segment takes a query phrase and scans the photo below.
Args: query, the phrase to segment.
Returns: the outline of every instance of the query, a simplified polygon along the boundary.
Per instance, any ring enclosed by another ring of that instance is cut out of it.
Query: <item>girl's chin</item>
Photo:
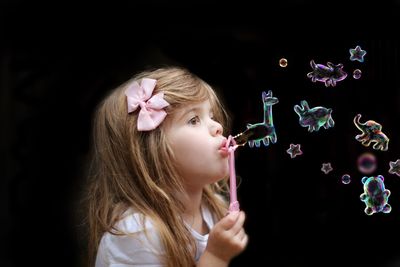
[[[218,182],[225,179],[228,180],[229,180],[229,171],[227,170],[226,172],[222,173],[221,172],[221,176],[220,174],[216,180],[215,178],[215,182]]]

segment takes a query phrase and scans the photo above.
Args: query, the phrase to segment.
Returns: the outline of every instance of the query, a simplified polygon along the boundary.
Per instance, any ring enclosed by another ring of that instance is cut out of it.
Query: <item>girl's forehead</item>
[[[188,103],[179,107],[178,107],[173,111],[170,114],[170,118],[173,120],[178,120],[182,118],[186,115],[191,113],[202,112],[207,112],[211,110],[211,104],[209,100],[204,100],[206,101]]]
[[[177,111],[177,112],[182,113],[186,113],[191,111],[202,110],[206,110],[211,109],[211,104],[209,100],[205,100],[205,101],[189,103],[186,105],[180,107]]]

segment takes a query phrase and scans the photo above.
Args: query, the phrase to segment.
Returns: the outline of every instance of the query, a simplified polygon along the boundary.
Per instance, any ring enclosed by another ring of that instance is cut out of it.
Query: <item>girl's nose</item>
[[[223,127],[222,126],[219,122],[213,121],[212,130],[212,134],[215,135],[222,135],[223,131]]]

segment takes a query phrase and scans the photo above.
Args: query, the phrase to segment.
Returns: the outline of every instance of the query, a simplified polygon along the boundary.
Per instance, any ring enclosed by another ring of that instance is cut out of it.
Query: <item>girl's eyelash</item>
[[[190,124],[194,124],[200,121],[199,116],[195,116],[191,118],[188,122]]]

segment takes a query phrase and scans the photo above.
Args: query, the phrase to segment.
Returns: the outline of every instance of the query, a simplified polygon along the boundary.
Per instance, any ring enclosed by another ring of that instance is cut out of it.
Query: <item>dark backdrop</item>
[[[270,89],[280,102],[272,107],[278,142],[267,147],[239,149],[236,154],[236,170],[241,179],[238,194],[241,207],[247,214],[246,229],[251,238],[247,250],[233,261],[231,266],[282,266],[286,267],[331,266],[400,266],[400,255],[398,251],[400,203],[400,177],[388,173],[389,161],[400,159],[399,122],[400,109],[398,20],[399,4],[392,1],[368,6],[364,3],[354,2],[289,1],[263,6],[249,2],[219,6],[214,3],[184,5],[151,1],[146,4],[77,6],[41,6],[19,2],[3,2],[1,10],[0,72],[1,90],[1,227],[1,266],[82,266],[84,249],[79,213],[81,206],[79,202],[84,183],[85,162],[89,149],[91,116],[95,106],[106,93],[142,69],[171,64],[187,67],[212,85],[220,92],[233,120],[232,134],[243,131],[247,122],[260,122],[263,116],[261,92]],[[372,152],[377,158],[377,170],[373,175],[383,174],[387,188],[392,192],[388,202],[392,205],[392,213],[367,216],[359,196],[363,192],[360,173],[356,164],[357,157],[364,152]],[[362,114],[362,121],[369,119],[379,121],[390,139],[389,150],[384,152],[361,146],[354,138],[359,132],[351,122],[357,112]],[[332,107],[335,127],[311,133],[301,126],[292,107],[306,99],[311,106]],[[321,83],[312,83],[305,75],[311,71],[310,59],[323,64],[327,62],[342,63],[349,76],[334,87],[326,87]],[[349,61],[349,50],[359,44],[367,53],[363,63]],[[301,143],[304,154],[293,159],[286,153],[290,143]],[[334,170],[326,175],[320,171],[322,162],[331,162]],[[341,184],[340,177],[346,173],[350,174],[353,180],[347,185]],[[362,79],[354,80],[351,73],[356,67],[362,70]],[[288,59],[288,66],[282,69],[278,63],[280,58]]]

